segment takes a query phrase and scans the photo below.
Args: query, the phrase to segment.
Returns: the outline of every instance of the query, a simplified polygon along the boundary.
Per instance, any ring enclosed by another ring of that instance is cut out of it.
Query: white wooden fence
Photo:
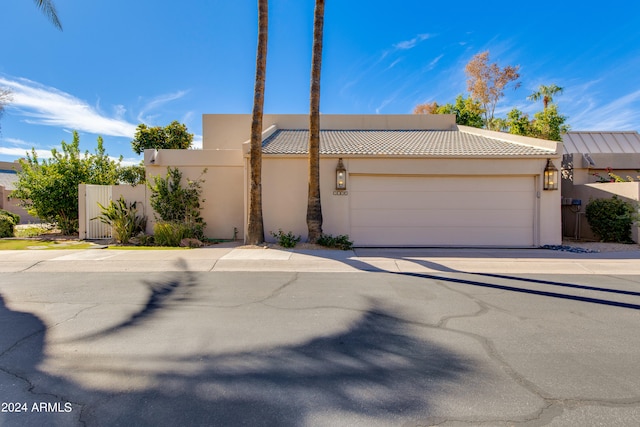
[[[102,211],[98,204],[99,203],[104,206],[107,206],[112,199],[112,187],[108,185],[86,185],[86,239],[104,239],[112,237],[112,231],[110,226],[101,222],[101,221],[96,218],[100,215]]]

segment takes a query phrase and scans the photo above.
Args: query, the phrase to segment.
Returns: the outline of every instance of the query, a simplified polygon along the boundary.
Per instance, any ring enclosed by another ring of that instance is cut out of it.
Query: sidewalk
[[[144,272],[167,271],[288,271],[309,272],[353,272],[362,271],[385,272],[464,272],[526,274],[640,274],[640,252],[571,253],[544,249],[492,249],[358,248],[350,251],[324,250],[243,249],[232,243],[212,247],[187,250],[135,250],[113,249],[1,251],[0,256],[0,273],[37,272]]]

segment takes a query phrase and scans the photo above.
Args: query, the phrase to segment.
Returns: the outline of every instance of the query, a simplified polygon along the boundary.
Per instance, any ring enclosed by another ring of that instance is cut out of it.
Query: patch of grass
[[[159,246],[108,246],[107,249],[116,250],[188,250],[192,248],[186,247],[179,247]]]
[[[38,224],[34,224],[32,225],[24,225],[16,226],[14,230],[14,236],[20,238],[25,238],[36,237],[47,234],[51,233],[53,229],[50,225],[46,224],[42,225]]]
[[[88,249],[94,247],[95,245],[91,243],[79,241],[75,241],[43,240],[19,239],[0,239],[0,250],[28,250],[32,249],[36,250],[57,249]]]

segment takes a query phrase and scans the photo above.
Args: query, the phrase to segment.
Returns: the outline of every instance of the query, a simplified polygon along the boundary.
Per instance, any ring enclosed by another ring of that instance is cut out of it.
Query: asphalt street
[[[0,426],[258,425],[263,426],[640,426],[640,261],[628,256],[562,255],[550,251],[490,252],[370,251],[314,254],[220,248],[220,253],[191,251],[145,253],[126,254],[121,251],[59,251],[38,254],[8,251],[2,254],[0,292]]]

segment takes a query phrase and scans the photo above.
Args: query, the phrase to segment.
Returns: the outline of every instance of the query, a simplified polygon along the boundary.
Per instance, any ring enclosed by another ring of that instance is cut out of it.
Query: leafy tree
[[[527,136],[531,136],[533,132],[530,121],[528,115],[519,110],[515,108],[508,113],[506,122],[506,126],[511,134]]]
[[[57,12],[54,3],[50,0],[34,0],[37,6],[47,17],[55,27],[62,31],[62,26],[60,21],[57,15]]]
[[[540,112],[534,114],[534,118],[531,120],[528,115],[515,108],[508,113],[504,128],[508,129],[509,133],[513,134],[558,141],[562,141],[562,134],[566,133],[570,128],[566,123],[567,117],[558,113],[556,104],[550,104],[547,108]]]
[[[18,181],[11,197],[22,200],[21,205],[27,208],[29,213],[47,222],[56,223],[64,234],[71,234],[76,232],[78,227],[78,185],[82,183],[104,185],[117,184],[119,161],[111,160],[105,152],[102,139],[98,138],[95,154],[80,153],[78,132],[73,132],[73,142],[69,144],[62,141],[62,152],[52,148],[52,159],[39,161],[35,149],[24,159],[19,160],[23,170],[18,172]]]
[[[542,111],[535,114],[532,124],[533,132],[533,136],[549,140],[562,141],[562,134],[566,133],[571,128],[565,124],[567,117],[558,113],[557,104],[549,104],[547,108]]]
[[[507,120],[503,118],[495,117],[489,122],[491,123],[486,127],[492,130],[504,132],[508,130],[508,127]]]
[[[250,192],[247,243],[256,245],[264,242],[264,229],[262,207],[262,182],[261,178],[262,162],[262,132],[264,96],[266,73],[267,46],[268,34],[268,0],[258,0],[258,43],[256,51],[256,69],[250,143],[250,167],[251,171],[250,182]]]
[[[414,114],[456,114],[456,124],[480,128],[485,125],[482,117],[483,109],[479,102],[469,97],[465,99],[462,95],[458,95],[454,104],[448,103],[444,105],[439,105],[435,102],[417,105],[414,109]]]
[[[323,41],[324,7],[324,0],[315,0],[314,25],[312,55],[311,86],[310,91],[309,144],[309,175],[308,202],[306,219],[308,231],[308,242],[315,243],[322,235],[322,225],[323,221],[321,205],[319,156],[320,148],[320,84]]]
[[[190,148],[193,140],[193,134],[188,133],[186,125],[181,124],[177,121],[174,121],[165,127],[149,127],[144,124],[138,125],[133,141],[131,142],[133,151],[137,154],[141,154],[146,149],[186,149]]]
[[[474,56],[465,67],[465,72],[467,75],[467,86],[472,98],[480,103],[483,109],[484,120],[485,124],[488,129],[494,129],[494,114],[497,103],[504,95],[504,90],[510,82],[515,82],[520,76],[518,72],[520,66],[507,66],[500,68],[497,63],[489,64],[489,51],[485,51]],[[518,88],[520,84],[516,83],[514,88]]]
[[[534,101],[543,100],[543,109],[546,110],[548,106],[553,100],[553,96],[557,94],[561,94],[564,89],[554,84],[548,86],[540,85],[538,90],[530,95],[527,99]]]
[[[419,104],[414,107],[413,114],[438,114],[437,110],[439,106],[435,100],[431,103]]]
[[[134,186],[145,183],[146,181],[146,174],[144,164],[142,161],[141,163],[137,165],[123,166],[119,168],[118,173],[118,182],[122,184],[128,184]]]
[[[438,109],[439,114],[456,114],[456,123],[460,125],[482,128],[484,124],[482,116],[483,112],[483,108],[478,101],[472,99],[471,97],[465,98],[461,95],[457,95],[455,104],[446,104]]]

